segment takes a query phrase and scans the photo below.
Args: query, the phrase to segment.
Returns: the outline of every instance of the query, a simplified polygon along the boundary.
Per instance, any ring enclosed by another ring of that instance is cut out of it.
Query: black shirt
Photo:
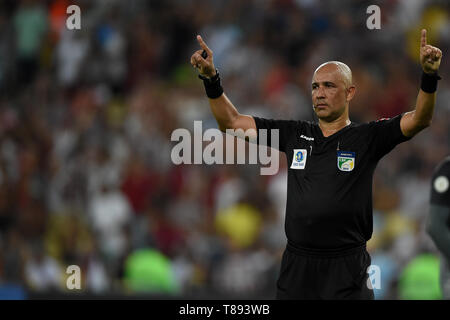
[[[382,119],[368,123],[360,124],[352,123],[329,137],[324,137],[317,123],[306,121],[272,120],[254,117],[257,129],[279,129],[279,150],[286,153],[288,164],[288,179],[285,229],[288,242],[296,246],[315,249],[339,249],[354,247],[363,244],[371,238],[373,225],[372,218],[372,180],[374,171],[378,161],[398,144],[409,139],[402,134],[400,127],[401,114],[391,119]],[[262,132],[258,131],[258,142]],[[268,144],[271,145],[270,138]]]
[[[450,207],[450,190],[449,186],[450,176],[450,155],[440,163],[436,168],[433,174],[432,181],[431,192],[430,203],[447,207]]]

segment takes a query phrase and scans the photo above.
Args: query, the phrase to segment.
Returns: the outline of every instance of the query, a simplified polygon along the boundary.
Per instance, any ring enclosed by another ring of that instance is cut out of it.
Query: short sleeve
[[[404,136],[401,130],[400,123],[403,113],[392,118],[384,118],[374,121],[370,123],[372,131],[373,136],[371,146],[372,151],[376,159],[381,159],[385,155],[391,151],[394,147],[403,142],[407,141],[412,138]]]
[[[439,164],[434,171],[431,183],[431,192],[430,203],[432,204],[450,207],[450,187],[449,183],[450,179],[450,157],[447,157],[444,161]]]
[[[255,121],[257,130],[257,143],[260,144],[269,146],[279,150],[279,151],[286,152],[286,146],[288,141],[290,137],[295,136],[296,132],[301,128],[301,122],[292,120],[280,120],[266,119],[257,117],[253,117]],[[278,137],[278,148],[276,141],[272,141],[272,137]],[[274,129],[279,131],[273,131]]]

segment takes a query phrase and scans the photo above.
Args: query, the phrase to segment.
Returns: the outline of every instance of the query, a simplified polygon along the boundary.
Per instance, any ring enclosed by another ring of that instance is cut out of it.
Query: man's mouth
[[[317,103],[316,106],[316,108],[324,108],[329,106],[325,103]]]

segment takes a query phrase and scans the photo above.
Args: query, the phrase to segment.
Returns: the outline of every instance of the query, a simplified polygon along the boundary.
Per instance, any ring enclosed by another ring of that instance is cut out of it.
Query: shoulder
[[[375,120],[368,122],[367,124],[372,127],[381,126],[382,126],[393,123],[398,122],[398,125],[403,115],[403,114],[399,114],[393,117],[381,117]]]
[[[268,128],[275,129],[273,128],[282,129],[288,128],[290,129],[303,128],[308,125],[308,121],[300,120],[289,120],[279,119],[265,118],[256,116],[252,116],[255,121],[257,128]]]
[[[369,131],[371,128],[371,123],[367,122],[363,123],[353,122],[353,120],[350,126],[350,130],[352,133],[356,133],[361,134],[361,133]]]
[[[404,114],[402,113],[390,118],[383,117],[373,121],[367,123],[367,130],[377,136],[381,136],[383,140],[386,139],[397,142],[397,144],[408,140],[413,137],[408,137],[404,135],[401,129],[401,120]]]

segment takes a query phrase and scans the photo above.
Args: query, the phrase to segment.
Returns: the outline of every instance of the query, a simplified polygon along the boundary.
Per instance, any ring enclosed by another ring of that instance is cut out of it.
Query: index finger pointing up
[[[208,56],[211,56],[212,54],[212,52],[203,40],[201,36],[199,35],[197,35],[197,39],[201,47],[207,52]]]
[[[422,29],[421,34],[421,47],[424,47],[427,43],[427,33],[426,29]]]

